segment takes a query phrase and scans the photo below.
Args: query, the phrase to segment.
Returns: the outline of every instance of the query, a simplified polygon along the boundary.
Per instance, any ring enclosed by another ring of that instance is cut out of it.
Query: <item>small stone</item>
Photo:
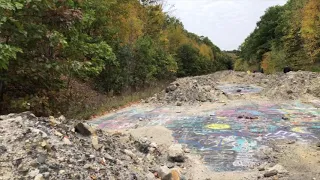
[[[35,177],[36,176],[40,173],[39,169],[35,169],[35,170],[30,171],[28,175],[31,177]]]
[[[150,147],[157,148],[157,144],[153,142],[151,143],[150,143],[149,147],[150,145]]]
[[[174,164],[169,162],[168,164],[167,162],[167,167],[170,169],[174,167],[175,165]]]
[[[93,146],[95,150],[99,150],[103,145],[99,144],[99,141],[97,136],[92,136],[91,138],[92,142],[92,146]]]
[[[289,172],[281,165],[277,164],[271,168],[268,169],[268,171],[272,171],[273,170],[277,171],[277,173],[282,174],[286,174]]]
[[[46,156],[41,154],[37,157],[37,162],[40,164],[44,164],[46,161]]]
[[[263,167],[258,167],[258,171],[264,171],[266,169]]]
[[[60,124],[62,123],[58,121],[52,116],[50,116],[49,119],[51,126],[55,126]]]
[[[274,176],[278,174],[278,171],[276,170],[270,170],[272,171],[268,171],[264,173],[264,177],[270,177]]]
[[[59,174],[64,174],[65,172],[65,170],[61,170],[60,169]]]
[[[89,130],[90,126],[86,124],[82,123],[78,123],[74,128],[75,128],[75,132],[76,132],[84,136],[89,136],[91,135],[91,131]]]
[[[182,106],[182,102],[178,102],[177,101],[176,106]]]
[[[90,155],[89,157],[90,159],[94,159],[95,157],[95,155]]]
[[[241,89],[237,89],[237,92],[241,92],[242,90]]]
[[[41,144],[42,147],[44,147],[48,144],[47,143],[46,141],[42,141]]]
[[[149,153],[153,153],[156,149],[157,148],[151,147],[149,147]]]
[[[184,150],[182,149],[182,145],[180,144],[173,144],[175,145],[171,145],[168,150],[168,159],[173,162],[184,162],[186,158],[184,154]]]
[[[2,155],[7,152],[7,148],[3,145],[1,145],[0,148],[0,154]]]
[[[163,178],[169,174],[170,174],[170,169],[166,166],[161,166],[157,171],[159,178],[163,179]]]
[[[58,119],[60,122],[64,122],[66,119],[66,117],[62,115],[58,117]]]
[[[316,145],[316,147],[320,147],[320,142],[317,142]]]
[[[104,155],[106,159],[110,160],[114,160],[114,158],[110,155],[107,153]]]
[[[40,173],[46,172],[50,170],[49,169],[47,165],[40,165],[39,167]]]
[[[136,156],[132,151],[125,149],[124,152],[126,154],[132,158],[136,158]]]
[[[93,166],[90,164],[86,164],[82,167],[85,169],[89,169]]]
[[[294,144],[296,141],[297,140],[291,139],[289,140],[288,140],[287,144]]]
[[[71,145],[72,144],[70,140],[68,139],[70,138],[64,137],[63,140],[64,144],[69,145]]]
[[[146,174],[146,176],[147,180],[154,180],[155,179],[155,175],[153,173],[149,172]]]
[[[56,136],[63,137],[63,134],[57,131],[54,132],[54,133]]]
[[[45,172],[44,174],[43,172],[43,176],[46,178],[48,178],[50,174],[49,172]]]
[[[288,94],[292,94],[294,92],[292,90],[288,90],[287,93]]]
[[[36,175],[34,180],[44,180],[44,178],[42,174],[38,174],[37,177]]]
[[[190,153],[192,151],[190,149],[186,148],[184,150],[185,153]]]
[[[286,121],[290,119],[287,117],[281,117],[283,118],[281,119]]]
[[[161,179],[164,180],[178,180],[182,179],[180,171],[176,169],[172,169],[171,172]]]

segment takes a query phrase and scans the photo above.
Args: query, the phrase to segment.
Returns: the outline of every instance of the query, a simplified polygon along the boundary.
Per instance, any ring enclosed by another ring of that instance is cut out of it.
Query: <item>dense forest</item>
[[[176,18],[163,11],[163,4],[154,0],[13,0],[0,0],[0,91],[1,113],[30,110],[41,115],[47,115],[59,112],[63,113],[67,112],[71,105],[70,101],[81,101],[77,98],[85,96],[87,92],[81,92],[75,97],[72,91],[74,82],[84,83],[96,91],[112,96],[119,95],[129,91],[138,91],[162,81],[167,81],[176,77],[205,74],[220,70],[232,68],[231,58],[217,47],[206,37],[196,35],[185,30],[183,24]]]
[[[290,0],[283,6],[276,6],[269,8],[258,23],[255,29],[240,47],[239,59],[235,63],[235,69],[240,70],[261,70],[261,68],[267,73],[271,73],[279,71],[283,69],[286,65],[294,70],[303,70],[320,71],[320,0]]]

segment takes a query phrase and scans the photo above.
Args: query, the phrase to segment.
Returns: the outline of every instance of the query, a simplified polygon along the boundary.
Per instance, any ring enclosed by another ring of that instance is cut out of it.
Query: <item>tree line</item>
[[[263,70],[268,73],[273,73],[281,70],[286,66],[290,67],[294,70],[303,70],[320,71],[320,0],[290,0],[283,6],[275,6],[268,9],[257,24],[255,29],[246,39],[239,49],[240,50],[239,54],[240,58],[235,63],[235,69],[242,70]]]
[[[178,77],[206,74],[220,70],[232,68],[232,60],[206,37],[196,35],[187,31],[179,20],[165,12],[162,4],[154,0],[145,0],[141,1],[135,0],[0,0],[0,100],[2,113],[15,111],[32,110],[49,113],[64,112],[70,96],[71,80],[76,79],[88,84],[97,91],[114,95],[119,95],[127,91],[137,91],[163,80],[168,80]]]

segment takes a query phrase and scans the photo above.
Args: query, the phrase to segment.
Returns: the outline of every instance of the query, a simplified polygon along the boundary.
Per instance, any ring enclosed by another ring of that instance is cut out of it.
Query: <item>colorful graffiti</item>
[[[254,153],[260,148],[267,145],[268,140],[283,139],[296,139],[302,141],[306,141],[315,140],[320,138],[320,109],[312,104],[308,104],[299,102],[289,102],[284,104],[260,103],[251,103],[247,105],[230,106],[219,109],[213,104],[209,104],[205,106],[194,107],[158,106],[158,107],[138,105],[126,108],[120,111],[92,121],[92,123],[102,128],[123,129],[128,128],[132,128],[138,125],[143,126],[163,125],[172,130],[174,138],[180,143],[186,144],[195,152],[201,154],[204,160],[210,168],[216,171],[223,171],[244,170],[260,161],[254,157]]]
[[[259,93],[264,88],[257,86],[250,85],[234,84],[224,84],[216,87],[225,93],[228,94],[236,94],[243,93],[241,94],[254,93]]]

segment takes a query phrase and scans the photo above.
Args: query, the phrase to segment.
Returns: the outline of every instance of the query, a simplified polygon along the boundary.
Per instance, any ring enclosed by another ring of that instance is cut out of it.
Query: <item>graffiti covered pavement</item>
[[[320,136],[320,103],[316,101],[312,102],[289,101],[278,103],[266,101],[265,102],[253,101],[238,102],[233,101],[227,105],[220,103],[204,103],[201,105],[177,107],[179,106],[143,104],[135,105],[94,120],[90,123],[100,128],[117,129],[125,129],[146,126],[162,125],[173,131],[174,138],[178,143],[185,144],[195,153],[200,154],[209,168],[216,171],[227,171],[244,170],[256,164],[259,160],[255,155],[258,150],[268,145],[268,141],[281,139],[288,140],[295,139],[303,142],[319,140]]]

